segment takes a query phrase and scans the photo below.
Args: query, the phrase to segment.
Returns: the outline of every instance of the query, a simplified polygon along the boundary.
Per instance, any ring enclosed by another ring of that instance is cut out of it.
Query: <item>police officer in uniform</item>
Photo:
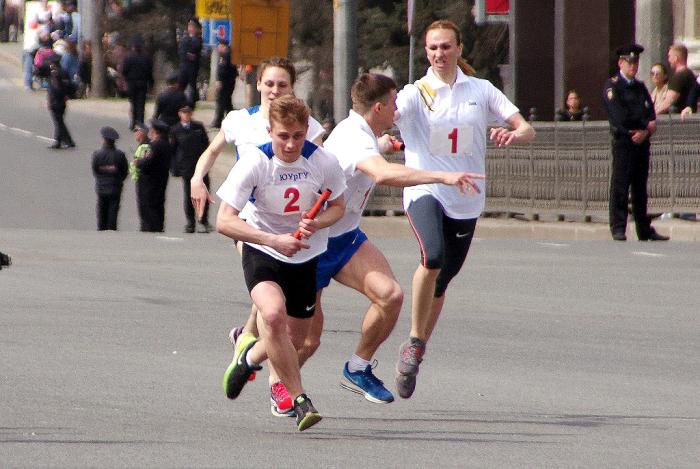
[[[181,40],[179,48],[180,62],[180,70],[179,81],[180,89],[187,94],[189,94],[188,98],[193,107],[199,99],[197,87],[197,79],[203,45],[201,34],[201,25],[197,18],[192,18],[188,21],[187,28],[187,35]]]
[[[231,63],[231,55],[229,45],[229,41],[225,38],[218,38],[218,47],[219,58],[217,66],[215,87],[217,92],[216,105],[216,112],[212,127],[217,128],[221,128],[221,122],[228,112],[233,111],[232,98],[232,94],[235,88],[235,83],[238,76],[238,70],[236,66]]]
[[[187,103],[187,98],[178,85],[178,74],[172,74],[166,79],[167,89],[160,93],[156,98],[154,114],[153,118],[164,122],[169,126],[175,125],[179,120],[178,113],[179,109]]]
[[[92,163],[92,170],[96,181],[97,205],[97,224],[98,230],[117,230],[117,220],[123,183],[128,174],[128,162],[124,153],[116,148],[115,142],[120,136],[113,127],[103,127],[100,131],[103,141],[102,149],[93,152]]]
[[[144,155],[133,162],[139,171],[139,177],[137,183],[137,196],[141,221],[141,231],[148,232],[164,232],[164,212],[165,194],[168,180],[171,157],[171,150],[168,140],[168,134],[169,126],[164,122],[154,118],[151,122],[151,128],[149,132],[150,144]]]
[[[612,137],[612,170],[609,207],[609,222],[613,240],[626,241],[627,210],[630,190],[632,197],[632,204],[637,236],[640,241],[664,241],[670,239],[657,233],[651,225],[647,212],[647,183],[649,170],[650,138],[656,130],[656,117],[652,100],[644,83],[636,79],[639,63],[639,54],[645,49],[635,43],[617,49],[619,73],[606,81],[604,92],[604,104],[607,109]]]
[[[183,178],[184,208],[187,224],[184,229],[184,233],[195,233],[195,212],[191,201],[190,180],[193,176],[199,156],[204,152],[209,145],[209,139],[204,125],[200,122],[191,119],[192,109],[189,105],[185,105],[179,111],[180,121],[170,129],[170,140],[173,155],[172,172],[173,176]],[[200,233],[207,233],[212,230],[208,222],[208,204],[206,204],[201,222]],[[203,182],[209,189],[209,179],[206,175]]]
[[[144,123],[144,119],[145,105],[148,89],[153,86],[153,65],[151,59],[143,52],[143,41],[139,36],[132,40],[130,53],[125,59],[122,65],[121,73],[127,84],[127,90],[129,99],[131,106],[131,115],[130,130],[133,130],[136,123]]]

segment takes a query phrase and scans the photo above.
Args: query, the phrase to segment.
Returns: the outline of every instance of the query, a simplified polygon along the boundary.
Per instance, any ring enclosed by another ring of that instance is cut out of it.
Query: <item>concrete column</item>
[[[337,123],[346,118],[351,107],[351,101],[350,92],[352,84],[357,74],[357,49],[356,45],[357,23],[357,0],[334,0],[334,118]]]
[[[667,54],[668,48],[673,42],[673,4],[667,0],[636,0],[635,42],[643,46],[645,50],[640,59],[638,77],[644,81],[649,89],[653,89],[653,84],[650,79],[650,71],[653,64],[658,63],[667,63]]]

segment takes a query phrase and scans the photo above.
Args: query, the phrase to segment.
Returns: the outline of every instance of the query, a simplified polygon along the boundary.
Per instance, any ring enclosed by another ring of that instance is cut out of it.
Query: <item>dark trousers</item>
[[[130,127],[132,130],[136,123],[144,123],[145,105],[147,94],[147,86],[139,84],[129,84],[129,99],[131,107],[131,118]]]
[[[185,93],[190,105],[194,108],[196,103],[199,99],[197,83],[198,70],[193,64],[183,64],[180,70],[179,77],[179,88]]]
[[[216,113],[212,125],[217,128],[221,128],[221,123],[227,113],[233,110],[232,99],[232,94],[235,88],[224,86],[217,91],[216,106]]]
[[[629,138],[618,138],[612,140],[612,170],[609,207],[609,217],[610,229],[612,233],[625,233],[627,224],[629,195],[631,191],[633,216],[635,221],[637,236],[641,238],[649,237],[650,223],[647,213],[647,184],[649,169],[649,158],[650,144],[648,140],[639,145],[634,144]]]
[[[120,193],[103,195],[98,194],[96,212],[97,210],[97,226],[99,231],[108,230],[117,230],[117,223],[118,213],[120,206],[121,191]]]
[[[137,196],[138,210],[140,218],[140,230],[146,232],[160,232],[164,231],[164,217],[165,211],[164,207],[167,182],[167,178],[160,180],[150,177],[146,177],[142,174],[137,183]]]
[[[188,226],[195,226],[196,214],[191,199],[191,191],[190,180],[192,176],[187,177],[182,176],[183,186],[183,201],[185,214]],[[200,221],[203,224],[208,224],[208,219],[209,203],[206,202],[202,217]],[[210,180],[208,175],[205,176],[203,180],[208,190],[210,187]]]
[[[56,145],[64,144],[69,145],[74,145],[74,142],[64,122],[64,116],[66,109],[65,107],[53,107],[49,108],[54,126],[54,138],[56,142]]]

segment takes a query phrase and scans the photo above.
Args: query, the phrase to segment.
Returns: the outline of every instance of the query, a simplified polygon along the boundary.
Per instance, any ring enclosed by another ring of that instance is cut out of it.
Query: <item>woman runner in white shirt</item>
[[[243,243],[242,261],[246,283],[253,302],[258,306],[263,328],[260,340],[248,331],[240,335],[236,344],[234,357],[224,376],[223,386],[228,398],[236,399],[254,370],[260,369],[260,363],[269,358],[293,399],[298,430],[303,431],[322,419],[303,390],[297,354],[308,332],[316,301],[316,267],[318,256],[326,250],[328,230],[322,230],[341,218],[344,212],[343,193],[346,187],[344,174],[335,157],[305,139],[308,127],[308,110],[302,101],[292,96],[285,96],[274,100],[269,109],[271,142],[257,147],[249,146],[242,150],[239,161],[217,193],[222,200],[217,219],[217,231]],[[314,220],[301,215],[311,208],[319,194],[326,190],[332,191],[327,206]],[[240,212],[251,200],[246,221],[240,217]],[[302,233],[301,241],[290,234],[298,229]]]
[[[500,146],[528,142],[536,133],[509,100],[489,82],[466,75],[460,67],[467,65],[461,57],[463,46],[459,29],[453,22],[441,20],[433,23],[426,29],[425,48],[430,67],[425,76],[413,84],[409,84],[398,94],[395,121],[405,142],[405,166],[427,170],[456,171],[485,173],[486,137],[488,124],[493,121],[504,121],[514,130],[498,127],[490,129],[490,139]],[[416,377],[429,339],[442,309],[448,284],[459,271],[466,257],[478,218],[483,210],[485,199],[485,181],[476,181],[481,188],[480,193],[468,198],[462,197],[456,188],[437,184],[426,184],[404,188],[404,208],[421,250],[421,262],[414,275],[412,285],[411,329],[409,339],[400,348],[396,377],[397,391],[402,398],[409,398],[415,389]]]

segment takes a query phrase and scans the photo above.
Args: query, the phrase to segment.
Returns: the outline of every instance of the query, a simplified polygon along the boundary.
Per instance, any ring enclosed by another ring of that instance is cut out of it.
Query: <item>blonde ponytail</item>
[[[475,76],[476,72],[476,71],[464,58],[460,57],[458,60],[457,65],[464,74],[468,76]]]

